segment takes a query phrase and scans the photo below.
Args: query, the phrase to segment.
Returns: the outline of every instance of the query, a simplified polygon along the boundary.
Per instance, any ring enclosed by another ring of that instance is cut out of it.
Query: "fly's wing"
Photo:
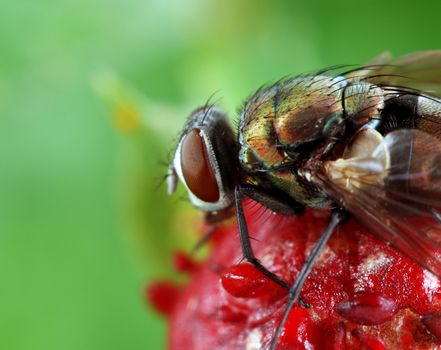
[[[327,193],[362,222],[365,226],[408,256],[437,275],[441,277],[441,142],[434,137],[418,130],[403,129],[389,133],[370,154],[343,160],[330,161],[319,171],[315,180]]]
[[[381,87],[393,87],[397,89],[411,90],[437,97],[441,97],[441,49],[434,51],[424,51],[418,52],[392,59],[388,53],[384,53],[376,58],[369,64],[365,66],[351,71],[344,74],[347,79],[361,80],[366,81]]]

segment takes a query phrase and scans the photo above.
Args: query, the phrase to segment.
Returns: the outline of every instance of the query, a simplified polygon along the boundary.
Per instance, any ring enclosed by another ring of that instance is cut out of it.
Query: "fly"
[[[216,105],[206,105],[194,111],[188,119],[177,145],[168,173],[169,194],[174,192],[179,178],[186,188],[192,204],[206,213],[207,221],[214,223],[236,213],[243,256],[262,273],[287,290],[289,295],[285,311],[275,333],[269,349],[275,349],[283,326],[293,305],[298,302],[306,306],[300,296],[302,286],[331,235],[346,217],[352,215],[380,237],[441,278],[441,51],[416,52],[396,59],[390,59],[383,56],[371,64],[359,68],[338,72],[342,67],[327,69],[315,74],[297,76],[258,90],[247,100],[242,109],[237,133],[232,130],[224,113]],[[332,210],[330,223],[318,240],[294,282],[291,286],[263,266],[253,252],[244,215],[242,203],[244,197],[251,198],[273,211],[285,215],[298,215],[307,207]]]

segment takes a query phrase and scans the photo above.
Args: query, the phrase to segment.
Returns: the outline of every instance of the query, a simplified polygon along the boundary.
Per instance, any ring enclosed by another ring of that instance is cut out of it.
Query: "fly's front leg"
[[[209,242],[219,225],[230,218],[234,215],[234,211],[232,207],[229,207],[222,210],[215,212],[207,212],[204,217],[204,221],[208,226],[206,230],[203,233],[202,237],[197,241],[192,250],[193,255],[197,253],[203,246]]]
[[[202,236],[196,243],[193,247],[192,250],[192,255],[195,255],[204,245],[208,243],[208,242],[211,238],[216,230],[217,226],[213,224],[206,229]]]
[[[289,285],[283,281],[276,275],[271,272],[262,265],[259,260],[255,256],[251,244],[245,217],[244,215],[242,202],[243,198],[241,187],[237,186],[235,189],[235,195],[236,209],[238,225],[239,235],[242,251],[245,259],[249,262],[254,265],[256,269],[285,289],[289,291]]]
[[[236,212],[238,225],[239,235],[242,251],[245,259],[252,264],[259,271],[273,281],[283,288],[289,291],[289,285],[261,264],[261,263],[256,257],[253,251],[250,240],[242,203],[243,199],[243,194],[247,194],[251,191],[253,191],[251,198],[255,198],[258,192],[260,197],[261,195],[265,196],[264,194],[251,187],[246,187],[236,186],[235,191]],[[309,305],[302,300],[301,299],[302,306],[308,307]],[[267,196],[266,198],[268,199],[271,197]],[[272,199],[275,201],[277,199]]]

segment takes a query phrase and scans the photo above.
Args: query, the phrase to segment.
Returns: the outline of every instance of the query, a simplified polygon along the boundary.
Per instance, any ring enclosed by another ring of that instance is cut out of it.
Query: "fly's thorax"
[[[241,116],[239,131],[239,161],[243,170],[254,177],[265,177],[274,185],[302,204],[321,203],[325,197],[304,177],[298,175],[302,164],[328,140],[343,136],[378,118],[384,105],[383,90],[372,84],[355,80],[349,81],[342,77],[331,77],[319,75],[294,78],[259,91],[247,101]]]
[[[234,186],[237,181],[237,146],[234,134],[229,125],[227,118],[220,110],[213,106],[205,106],[198,109],[191,114],[187,122],[175,149],[173,160],[169,168],[169,193],[175,192],[178,177],[186,188],[191,203],[203,211],[213,212],[227,209],[234,201]]]
[[[349,84],[343,91],[341,98],[342,106],[345,116],[351,120],[357,127],[359,127],[371,122],[373,120],[379,119],[385,104],[385,95],[383,89],[367,82],[356,81]]]
[[[329,117],[342,114],[342,106],[340,102],[342,93],[348,82],[343,77],[336,77],[316,76],[308,79],[302,78],[295,79],[281,88],[274,105],[274,112],[275,116],[274,127],[278,140],[279,144],[291,149],[302,143],[309,142],[314,140],[321,136],[324,127]]]
[[[366,82],[354,80],[348,81],[342,77],[318,76],[295,78],[258,92],[249,99],[242,113],[239,127],[240,160],[243,167],[252,171],[261,167],[268,168],[278,168],[290,162],[290,158],[297,147],[325,138],[342,137],[346,131],[346,127],[350,126],[350,132],[356,131],[362,126],[380,118],[380,114],[384,107],[384,92],[380,87]]]
[[[278,148],[278,140],[274,126],[274,101],[280,89],[276,86],[257,93],[251,98],[247,102],[241,116],[239,128],[239,143],[240,147],[239,156],[239,160],[242,167],[246,172],[251,173],[270,167],[277,167],[283,163],[286,157],[282,149]]]
[[[352,79],[348,81],[342,77],[332,77],[315,76],[308,84],[302,85],[295,81],[293,85],[284,89],[280,95],[275,113],[275,130],[279,143],[292,151],[298,146],[321,139],[343,137],[352,130],[357,130],[363,126],[379,118],[384,106],[384,91],[378,86],[365,82]]]
[[[317,138],[321,134],[326,118],[341,111],[340,97],[342,88],[347,84],[343,77],[328,77],[319,75],[295,78],[275,85],[264,90],[259,91],[248,100],[242,113],[240,122],[239,135],[240,152],[239,157],[242,167],[251,172],[261,169],[279,168],[289,164],[291,160],[287,151],[297,145]]]

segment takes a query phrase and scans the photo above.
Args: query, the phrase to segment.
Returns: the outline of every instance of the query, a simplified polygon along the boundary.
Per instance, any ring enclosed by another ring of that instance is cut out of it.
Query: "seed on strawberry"
[[[274,296],[286,294],[286,291],[274,282],[260,272],[251,264],[246,262],[240,264],[234,265],[223,272],[221,276],[222,286],[233,296],[241,298],[248,298],[261,297],[266,295],[269,296]]]
[[[336,311],[346,319],[352,322],[364,325],[375,325],[383,323],[391,319],[395,312],[396,312],[397,306],[395,302],[391,300],[374,293],[364,293],[356,296],[347,301],[342,302],[337,306]]]

